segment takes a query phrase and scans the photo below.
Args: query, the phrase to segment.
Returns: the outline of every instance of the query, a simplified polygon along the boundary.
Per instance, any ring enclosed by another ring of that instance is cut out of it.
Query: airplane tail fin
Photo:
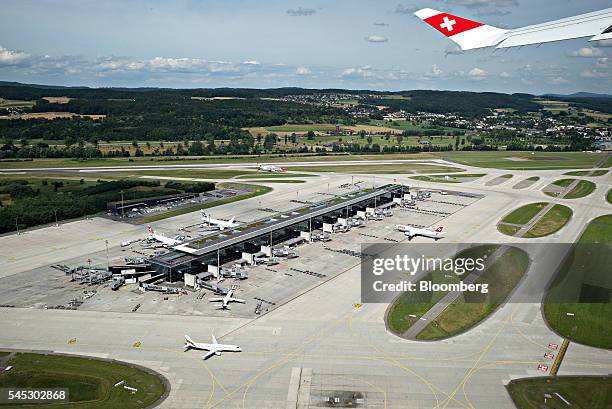
[[[503,39],[508,30],[502,29],[467,19],[447,13],[427,8],[417,10],[414,14],[419,18],[459,45],[462,50],[466,50],[492,46],[499,44]]]
[[[442,226],[440,226],[436,228],[435,231],[437,233],[442,233],[444,231],[444,227]]]
[[[195,344],[193,340],[187,335],[185,335],[185,338],[188,343]]]
[[[154,231],[151,225],[147,225],[147,230],[149,235],[155,234],[154,233]]]

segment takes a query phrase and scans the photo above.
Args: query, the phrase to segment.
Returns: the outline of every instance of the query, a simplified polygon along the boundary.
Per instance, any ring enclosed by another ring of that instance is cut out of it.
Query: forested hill
[[[420,111],[468,114],[481,114],[489,109],[500,108],[510,108],[521,111],[537,110],[538,106],[532,102],[533,95],[523,94],[484,93],[468,92],[419,90],[412,91],[390,92],[363,90],[286,88],[261,89],[235,88],[193,89],[130,88],[51,87],[47,86],[0,82],[0,98],[11,100],[39,100],[44,97],[58,97],[65,96],[76,99],[95,100],[110,100],[163,101],[179,101],[197,97],[226,97],[250,99],[271,98],[280,98],[292,95],[349,94],[365,97],[364,103],[370,102],[380,106],[382,101],[386,106],[413,112]]]

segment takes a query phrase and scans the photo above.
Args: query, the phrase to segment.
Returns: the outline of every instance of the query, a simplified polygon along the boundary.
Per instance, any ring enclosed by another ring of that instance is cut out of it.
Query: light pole
[[[108,240],[105,240],[106,250],[107,266],[107,271],[110,271],[109,254],[108,251]]]

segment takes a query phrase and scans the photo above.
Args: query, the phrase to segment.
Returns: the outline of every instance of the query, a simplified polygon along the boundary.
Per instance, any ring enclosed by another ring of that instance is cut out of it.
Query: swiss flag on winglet
[[[446,13],[441,13],[425,19],[424,21],[448,37],[482,26],[484,24],[456,16]]]

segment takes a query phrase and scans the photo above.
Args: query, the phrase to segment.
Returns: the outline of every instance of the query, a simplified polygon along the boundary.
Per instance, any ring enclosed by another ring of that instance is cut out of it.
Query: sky
[[[571,93],[580,91],[612,93],[612,40],[591,44],[584,39],[502,50],[486,49],[461,52],[446,38],[413,15],[414,10],[429,7],[502,28],[520,27],[611,7],[610,0],[412,0],[408,1],[364,0],[177,0],[173,1],[115,0],[1,0],[0,17],[0,80],[39,84],[100,87],[158,87],[191,88],[239,87],[266,88],[285,87],[369,89],[390,91],[425,89],[542,93]]]

